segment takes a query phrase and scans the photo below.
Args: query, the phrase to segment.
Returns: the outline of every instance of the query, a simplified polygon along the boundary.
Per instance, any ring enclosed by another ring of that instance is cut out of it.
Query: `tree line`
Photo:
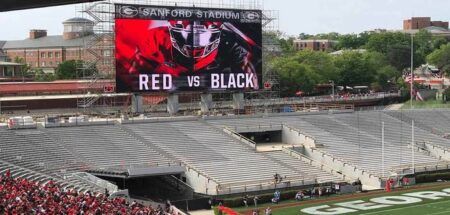
[[[298,38],[307,39],[328,39],[337,41],[334,50],[344,50],[342,54],[331,55],[325,52],[317,52],[308,50],[298,51],[294,50],[294,37],[284,37],[279,33],[273,33],[267,36],[277,41],[282,52],[271,56],[265,56],[265,66],[279,75],[281,94],[285,96],[292,96],[299,91],[309,94],[315,94],[315,86],[331,82],[341,86],[369,86],[372,90],[379,91],[387,89],[389,85],[399,88],[407,88],[402,77],[404,72],[409,71],[411,59],[411,35],[400,32],[366,32],[358,34],[348,34],[342,35],[335,33],[312,35],[301,34]],[[413,36],[413,63],[415,68],[423,64],[428,63],[436,66],[450,76],[450,44],[447,38],[434,36],[426,30],[421,30]]]

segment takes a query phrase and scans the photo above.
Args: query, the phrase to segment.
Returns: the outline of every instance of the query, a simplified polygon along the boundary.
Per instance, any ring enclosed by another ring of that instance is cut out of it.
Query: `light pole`
[[[334,101],[335,95],[335,89],[334,91],[335,82],[333,80],[329,80],[329,84],[331,84],[332,88],[332,98]]]
[[[410,67],[411,72],[411,76],[410,93],[410,107],[412,110],[413,106],[413,91],[414,77],[413,58],[414,60],[413,55],[413,38],[414,36],[412,32],[411,35],[411,69]]]

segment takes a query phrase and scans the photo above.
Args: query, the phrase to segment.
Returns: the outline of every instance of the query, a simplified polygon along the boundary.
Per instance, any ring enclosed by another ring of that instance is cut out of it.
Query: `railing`
[[[320,168],[324,171],[324,167],[328,169],[329,172],[331,172],[331,174],[339,172],[329,165],[316,161],[313,159],[299,152],[286,147],[283,147],[283,151],[287,153],[291,156],[294,156],[291,154],[295,154],[299,156],[301,158],[296,158],[303,161],[305,160],[310,163],[310,165]],[[343,173],[339,173],[344,180],[349,179],[354,180],[358,179],[352,176],[348,175],[347,175]],[[316,165],[313,164],[316,163]]]
[[[337,96],[333,98],[329,95],[324,96],[306,97],[292,97],[272,99],[260,99],[244,100],[244,106],[254,106],[287,105],[296,105],[318,103],[346,102],[379,99],[399,97],[400,93],[383,93],[368,94],[360,95],[352,95],[348,97],[343,97]],[[213,102],[212,109],[232,108],[234,102],[230,101],[222,101],[218,102]],[[185,109],[190,110],[196,107],[200,108],[198,102],[191,102],[189,103],[180,103],[179,106],[180,111]],[[166,110],[166,104],[162,104],[160,105],[155,105],[154,107],[159,110]],[[348,109],[352,106],[347,106]]]
[[[242,192],[257,191],[261,190],[265,188],[270,189],[286,187],[291,187],[309,185],[317,184],[317,179],[308,177],[286,177],[281,179],[283,180],[279,183],[275,183],[274,179],[254,180],[244,181],[231,183],[227,183],[219,184],[216,189],[218,195],[223,194],[239,193]]]
[[[226,126],[225,128],[229,130],[238,133],[236,132],[241,132],[242,130],[249,131],[262,131],[266,130],[273,129],[281,130],[283,126],[283,124],[268,124],[270,125],[265,125],[247,126],[234,126],[230,128],[230,126]]]
[[[81,172],[77,172],[70,175],[71,176],[76,178],[88,184],[90,184],[103,189],[107,189],[110,193],[113,193],[118,191],[118,187],[115,185],[105,180],[99,178],[95,176],[88,173]]]
[[[223,130],[225,133],[229,135],[233,138],[237,140],[250,146],[251,147],[256,148],[256,142],[240,134],[235,131],[232,130],[227,127],[224,127]]]

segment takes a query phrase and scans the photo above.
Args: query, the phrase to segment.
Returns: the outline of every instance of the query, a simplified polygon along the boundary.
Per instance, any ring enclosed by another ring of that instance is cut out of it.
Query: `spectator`
[[[295,196],[295,200],[300,201],[303,199],[303,195],[302,191],[298,191]]]
[[[339,194],[340,192],[340,184],[336,183],[338,184],[335,184],[335,188],[334,186],[336,194]]]
[[[316,189],[313,187],[311,190],[310,194],[310,198],[313,198],[316,193]]]
[[[259,199],[257,195],[255,195],[253,199],[255,208],[257,208],[258,199]]]
[[[269,205],[265,210],[265,215],[272,215],[272,211]]]
[[[272,199],[272,202],[278,204],[279,203],[281,194],[280,191],[276,190],[278,191],[275,191],[274,196]]]
[[[402,182],[403,182],[403,186],[407,188],[409,187],[409,178],[405,177],[403,177]]]
[[[243,202],[245,207],[248,207],[248,195],[246,194],[243,198]]]
[[[95,194],[88,192],[84,193],[79,193],[74,190],[67,190],[63,189],[52,180],[43,186],[41,186],[34,182],[24,179],[11,177],[11,173],[8,169],[4,177],[0,175],[0,214],[67,214],[71,215],[82,214],[116,214],[147,215],[164,214],[164,210],[155,210],[151,207],[147,207],[136,202],[129,203],[123,198],[113,198],[109,199],[105,194]]]

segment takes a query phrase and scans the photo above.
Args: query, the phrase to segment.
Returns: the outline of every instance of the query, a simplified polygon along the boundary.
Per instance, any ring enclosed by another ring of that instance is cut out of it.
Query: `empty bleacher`
[[[442,136],[447,136],[447,138],[450,138],[449,133],[450,135],[450,127],[448,124],[450,121],[450,111],[443,109],[432,110],[434,111],[422,110],[414,110],[392,111],[388,111],[385,113],[409,124],[414,120],[416,126],[429,132],[435,134]]]
[[[415,143],[426,142],[450,149],[450,139],[443,138],[441,134],[450,132],[450,111],[438,110],[436,111],[387,111],[305,115],[221,118],[217,119],[168,120],[164,122],[155,122],[114,125],[97,125],[10,130],[0,128],[0,173],[12,168],[14,174],[44,183],[53,178],[68,186],[86,190],[96,188],[73,178],[64,179],[62,175],[88,170],[119,169],[165,166],[181,163],[220,184],[242,184],[272,180],[275,173],[285,177],[321,183],[341,181],[338,177],[293,157],[282,151],[270,152],[256,152],[254,148],[242,143],[222,131],[225,126],[234,129],[274,125],[279,126],[283,124],[296,129],[300,132],[315,139],[319,149],[354,166],[378,176],[389,174],[389,170],[411,165],[412,154],[410,146],[411,142],[411,120],[415,119]],[[437,164],[443,161],[422,152],[415,152],[415,164]],[[385,125],[385,172],[382,172],[381,122]]]
[[[95,168],[99,169],[104,168],[120,168],[125,169],[131,166],[152,166],[169,165],[170,161],[153,150],[138,141],[120,129],[120,127],[112,125],[95,125],[91,126],[67,127],[61,127],[45,129],[45,132],[52,137],[62,142],[67,149],[76,154],[83,160],[87,162],[91,168]]]
[[[288,167],[274,157],[264,153],[257,153],[251,148],[238,142],[222,132],[208,124],[198,121],[181,121],[177,122],[169,122],[125,125],[128,129],[145,138],[148,142],[157,146],[171,155],[203,172],[220,183],[233,183],[266,180],[272,180],[275,173],[288,177],[294,177],[303,178],[314,180],[316,175],[310,175],[308,170],[303,171],[302,166]],[[284,156],[284,158],[293,159],[288,156]]]
[[[385,168],[384,175],[389,175],[389,170],[395,169],[411,165],[412,161],[412,154],[410,146],[411,142],[411,125],[405,122],[392,117],[385,112],[357,112],[353,113],[330,114],[308,115],[303,115],[284,117],[258,117],[250,119],[236,119],[212,120],[208,122],[217,127],[221,127],[226,126],[238,129],[246,127],[254,127],[278,124],[284,124],[298,129],[303,133],[314,138],[321,146],[324,146],[320,149],[355,166],[379,176],[383,175],[382,170],[381,122],[385,122],[385,148],[384,152]],[[428,141],[443,146],[450,147],[450,141],[433,134],[420,128],[416,127],[415,132],[416,143],[422,141]],[[416,164],[436,164],[440,162],[437,158],[421,153],[417,152],[414,159]]]

